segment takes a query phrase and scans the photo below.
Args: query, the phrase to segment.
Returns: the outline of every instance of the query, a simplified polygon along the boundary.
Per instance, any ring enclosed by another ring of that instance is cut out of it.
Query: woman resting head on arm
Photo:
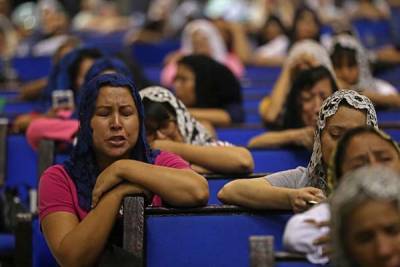
[[[130,194],[156,195],[152,203],[157,199],[174,206],[197,206],[206,204],[208,196],[208,187],[205,179],[191,170],[186,162],[176,155],[166,152],[151,151],[147,143],[144,128],[143,109],[139,95],[132,82],[121,74],[105,74],[96,77],[86,84],[83,90],[79,108],[80,128],[78,134],[78,143],[74,148],[69,159],[62,165],[55,165],[46,170],[41,178],[39,186],[39,215],[44,235],[53,254],[61,266],[94,266],[100,261],[118,213],[123,197]]]
[[[316,124],[318,113],[322,104],[325,99],[338,90],[336,83],[333,76],[327,68],[323,66],[312,67],[312,68],[300,71],[296,76],[286,101],[286,110],[283,119],[283,129],[280,131],[269,131],[253,138],[249,142],[249,147],[273,147],[291,144],[298,145],[311,149],[313,144],[313,130]]]
[[[303,40],[295,43],[291,48],[283,66],[280,75],[275,83],[271,94],[263,98],[259,106],[259,114],[268,125],[277,126],[282,126],[283,122],[283,115],[287,105],[286,101],[293,85],[293,82],[301,71],[320,66],[324,66],[331,74],[335,81],[336,80],[332,64],[327,50],[321,45],[315,41],[311,40]]]
[[[215,140],[201,124],[191,116],[183,103],[179,100],[168,90],[164,88],[155,86],[143,89],[140,93],[143,103],[146,117],[145,122],[148,143],[154,148],[172,152],[179,155],[192,164],[196,171],[201,172],[238,173],[247,173],[252,172],[254,164],[252,157],[249,151],[242,147],[237,147],[225,142]]]
[[[400,175],[387,168],[381,167],[364,167],[348,174],[344,179],[334,194],[330,206],[332,218],[331,219],[331,233],[333,253],[332,260],[333,266],[347,267],[354,266],[372,267],[393,266],[400,266]]]
[[[328,189],[327,184],[327,169],[329,160],[336,145],[341,136],[348,130],[356,127],[368,125],[377,126],[376,112],[372,104],[368,98],[357,93],[351,90],[339,90],[325,100],[320,110],[314,136],[314,143],[312,156],[307,168],[301,167],[294,169],[275,173],[262,178],[250,179],[242,179],[236,180],[227,184],[219,191],[218,196],[224,203],[233,204],[262,209],[270,208],[281,209],[291,209],[295,212],[301,212],[310,208],[310,201],[313,203],[322,201],[325,197]]]

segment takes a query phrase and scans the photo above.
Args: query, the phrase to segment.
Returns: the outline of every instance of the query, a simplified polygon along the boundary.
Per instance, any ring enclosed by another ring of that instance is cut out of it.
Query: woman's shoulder
[[[278,172],[270,174],[271,175],[266,176],[266,179],[271,185],[281,187],[293,188],[297,188],[304,187],[308,180],[309,179],[307,175],[307,170],[305,167],[299,166],[297,168]]]
[[[72,181],[64,166],[60,164],[56,164],[56,165],[51,166],[45,170],[43,174],[41,175],[40,180],[39,182],[40,186],[52,184],[70,184]]]

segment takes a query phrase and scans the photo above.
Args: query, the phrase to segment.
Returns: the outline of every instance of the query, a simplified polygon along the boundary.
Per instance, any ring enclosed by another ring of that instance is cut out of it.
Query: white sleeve
[[[313,245],[313,241],[329,232],[329,227],[317,227],[309,223],[305,222],[308,219],[312,219],[318,222],[330,220],[330,216],[329,207],[327,203],[318,205],[303,213],[294,215],[287,223],[283,236],[283,245],[287,250],[306,254],[307,259],[314,264],[325,264],[329,262],[328,258],[322,256],[322,246],[317,246]]]

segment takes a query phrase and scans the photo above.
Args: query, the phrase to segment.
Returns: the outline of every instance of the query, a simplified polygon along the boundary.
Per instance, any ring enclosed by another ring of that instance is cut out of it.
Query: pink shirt
[[[50,213],[63,211],[64,212],[69,212],[75,214],[81,221],[85,218],[88,212],[82,209],[79,205],[77,189],[74,182],[62,165],[57,164],[48,168],[41,177],[39,184],[39,219],[41,220]],[[155,165],[180,169],[185,169],[190,168],[189,164],[180,157],[170,152],[162,152],[155,158]],[[153,199],[153,205],[161,205],[161,199],[156,195]]]
[[[47,139],[59,141],[64,141],[72,143],[73,139],[79,128],[79,121],[75,119],[70,119],[73,111],[62,110],[57,113],[58,117],[52,118],[36,118],[30,123],[28,128],[26,132],[26,137],[29,143],[34,150],[36,150],[39,144],[42,139]]]

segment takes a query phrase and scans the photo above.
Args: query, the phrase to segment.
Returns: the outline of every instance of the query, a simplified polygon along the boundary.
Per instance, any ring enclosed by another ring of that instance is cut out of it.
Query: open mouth
[[[107,138],[107,142],[111,144],[113,146],[121,146],[126,143],[126,138],[123,136],[113,136],[108,139]]]

